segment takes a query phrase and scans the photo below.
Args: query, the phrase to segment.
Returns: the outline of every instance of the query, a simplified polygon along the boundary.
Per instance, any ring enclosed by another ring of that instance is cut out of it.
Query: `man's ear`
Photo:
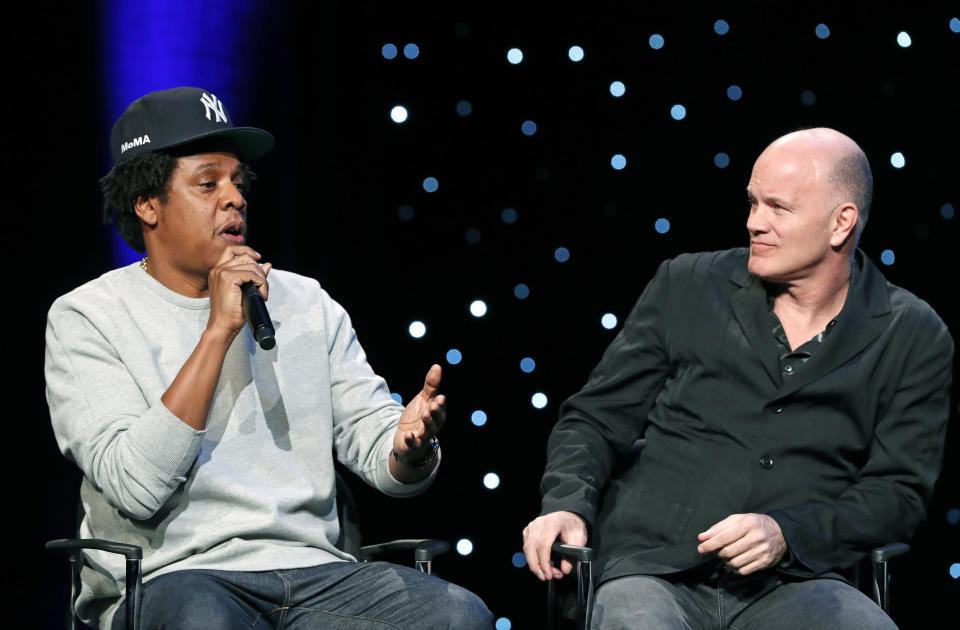
[[[134,208],[137,215],[143,223],[150,227],[155,227],[158,221],[159,209],[159,200],[155,197],[146,197],[140,196],[134,204]]]
[[[842,247],[849,239],[855,237],[859,213],[857,206],[852,202],[848,202],[841,205],[835,212],[833,227],[830,242],[831,246],[838,248]]]

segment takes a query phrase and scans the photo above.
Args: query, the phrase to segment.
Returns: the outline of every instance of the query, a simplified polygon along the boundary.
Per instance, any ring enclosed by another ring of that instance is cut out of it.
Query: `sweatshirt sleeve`
[[[327,327],[329,358],[329,365],[335,448],[339,461],[363,478],[367,483],[390,496],[407,496],[420,493],[432,484],[440,464],[436,465],[431,474],[419,482],[408,484],[397,481],[389,472],[389,459],[393,446],[393,440],[403,409],[390,395],[387,383],[373,371],[359,342],[348,315],[342,307],[321,290],[321,302]]]
[[[106,498],[110,505],[131,518],[139,520],[150,518],[183,482],[199,451],[204,432],[194,430],[174,416],[159,400],[150,403],[101,330],[79,311],[59,302],[50,309],[47,322],[45,360],[46,393],[54,432],[61,451],[81,468],[85,476]]]

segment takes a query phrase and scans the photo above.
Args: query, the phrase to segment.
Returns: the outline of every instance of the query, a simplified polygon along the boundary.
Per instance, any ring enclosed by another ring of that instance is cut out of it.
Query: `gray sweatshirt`
[[[386,384],[368,364],[346,312],[313,280],[277,269],[270,272],[269,310],[276,329],[277,346],[268,352],[258,348],[246,326],[227,353],[204,431],[195,431],[171,413],[160,399],[196,346],[209,318],[209,298],[188,298],[171,291],[134,264],[107,273],[56,300],[49,311],[46,338],[46,392],[55,434],[61,451],[84,471],[80,494],[85,514],[79,535],[142,545],[145,580],[175,570],[202,568],[251,571],[301,567],[354,559],[333,547],[339,533],[335,504],[333,456],[376,488],[395,497],[424,491],[437,473],[416,484],[401,484],[389,474],[388,459],[402,407],[391,398]],[[91,551],[77,610],[82,618],[107,627],[123,595],[123,557]]]

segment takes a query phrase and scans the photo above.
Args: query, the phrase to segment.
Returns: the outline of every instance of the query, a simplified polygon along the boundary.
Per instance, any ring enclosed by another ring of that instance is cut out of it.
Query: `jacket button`
[[[760,458],[760,463],[761,467],[768,470],[773,468],[774,462],[773,458],[767,455],[765,455]]]

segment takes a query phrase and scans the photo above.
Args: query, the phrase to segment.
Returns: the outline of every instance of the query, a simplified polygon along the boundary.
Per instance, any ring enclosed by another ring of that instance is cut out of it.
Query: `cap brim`
[[[259,128],[247,127],[234,127],[226,129],[217,130],[195,136],[172,145],[168,145],[157,150],[185,155],[195,150],[202,152],[217,150],[233,150],[242,161],[255,159],[264,155],[271,151],[275,144],[275,138],[268,132]]]

